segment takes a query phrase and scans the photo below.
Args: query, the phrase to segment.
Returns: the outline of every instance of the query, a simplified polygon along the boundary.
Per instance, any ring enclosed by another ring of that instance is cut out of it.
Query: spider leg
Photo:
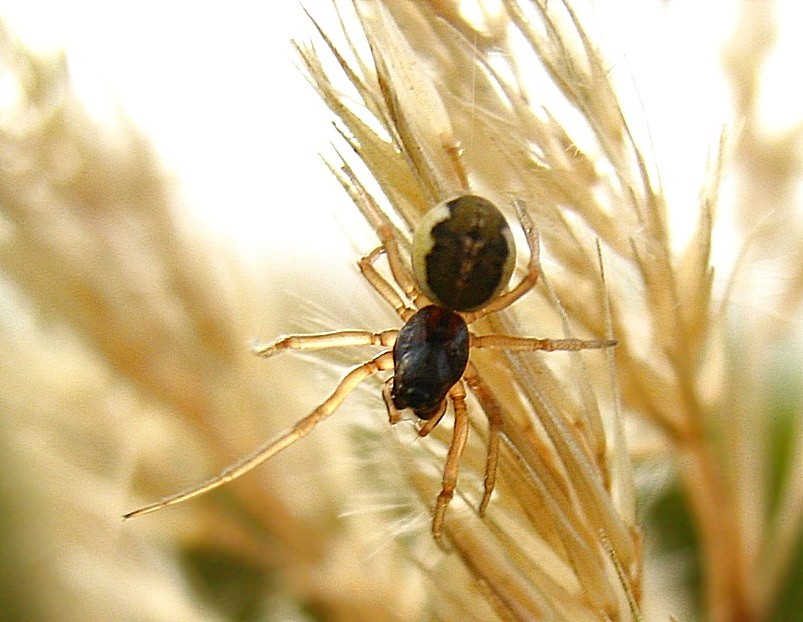
[[[360,259],[358,263],[361,272],[378,293],[392,306],[400,316],[405,321],[414,314],[415,310],[408,307],[393,287],[376,269],[373,264],[381,254],[385,253],[391,266],[391,271],[395,279],[407,298],[419,309],[430,304],[429,300],[423,295],[415,284],[407,268],[403,266],[399,255],[398,260],[399,265],[398,270],[404,276],[399,276],[398,272],[394,270],[391,261],[391,255],[385,246],[380,246]],[[393,243],[398,254],[398,248],[395,244],[395,237]]]
[[[586,349],[601,349],[615,346],[618,341],[614,339],[592,340],[585,340],[573,338],[553,339],[544,339],[493,334],[479,336],[471,334],[471,348],[482,348],[499,349],[513,351],[576,351]]]
[[[393,378],[391,375],[384,384],[382,392],[382,396],[385,403],[390,424],[394,425],[401,420],[401,411],[394,405],[392,396]],[[417,432],[419,437],[424,437],[428,435],[441,420],[446,412],[447,404],[446,400],[443,400],[436,413],[426,420],[424,424],[419,427]]]
[[[257,345],[252,350],[254,354],[264,358],[268,358],[287,350],[300,351],[306,351],[353,346],[377,346],[392,347],[399,330],[388,330],[374,333],[369,331],[355,330],[340,330],[331,332],[297,335],[288,335],[281,337],[274,342],[266,345]]]
[[[499,454],[499,444],[504,422],[502,407],[485,382],[480,378],[474,365],[470,361],[463,376],[465,381],[479,402],[489,422],[488,449],[484,482],[484,492],[479,508],[480,515],[484,514],[495,486]],[[537,350],[554,351],[558,350],[573,351],[584,349],[596,349],[616,346],[617,340],[543,339],[502,335],[490,335],[476,336],[471,334],[471,348],[491,348],[521,351],[532,351]]]
[[[384,221],[376,230],[386,254],[389,266],[394,279],[407,297],[414,302],[423,298],[410,271],[404,263],[392,225],[384,217]]]
[[[311,413],[299,421],[290,429],[272,439],[210,479],[194,487],[166,497],[156,502],[125,514],[123,518],[128,519],[153,512],[205,493],[243,475],[310,433],[318,423],[329,417],[360,382],[379,371],[393,369],[393,361],[391,353],[385,352],[354,368],[345,375],[330,396]]]
[[[426,302],[419,290],[411,273],[406,266],[400,251],[395,227],[373,198],[359,182],[349,168],[343,171],[351,183],[345,186],[351,196],[376,233],[387,256],[389,266],[394,279],[406,296],[413,301],[422,300],[425,306]],[[374,255],[373,260],[380,254],[375,251],[368,256]]]
[[[390,304],[401,318],[406,321],[415,313],[414,309],[409,308],[402,298],[393,287],[377,270],[373,265],[380,255],[385,254],[385,248],[380,246],[364,256],[358,261],[358,265],[361,272],[368,282],[381,297]]]
[[[329,166],[331,170],[362,213],[379,238],[382,246],[387,254],[390,268],[394,278],[405,294],[412,293],[417,289],[411,274],[405,267],[398,246],[395,228],[393,224],[361,182],[350,166],[343,160],[339,167]]]
[[[453,496],[457,481],[459,463],[466,445],[469,425],[468,415],[465,400],[466,393],[461,379],[450,389],[449,394],[454,406],[454,426],[452,440],[448,450],[443,473],[442,488],[437,498],[432,523],[432,533],[435,540],[439,542],[442,534],[442,528],[446,509]]]
[[[520,223],[525,234],[530,254],[528,265],[528,272],[514,288],[490,301],[485,307],[473,313],[464,314],[464,318],[469,324],[491,313],[504,309],[512,304],[533,288],[537,281],[540,271],[540,265],[539,261],[540,249],[537,232],[528,213],[521,202],[514,201]]]
[[[483,495],[479,507],[479,514],[483,516],[487,507],[496,484],[496,479],[499,455],[499,447],[500,435],[503,430],[504,418],[501,406],[485,382],[480,378],[474,365],[469,363],[464,374],[464,379],[481,406],[489,422],[489,432]]]

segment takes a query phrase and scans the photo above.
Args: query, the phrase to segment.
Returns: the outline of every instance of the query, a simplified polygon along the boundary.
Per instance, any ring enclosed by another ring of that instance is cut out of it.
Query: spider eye
[[[482,307],[507,286],[515,264],[515,251],[512,234],[504,216],[490,201],[476,195],[465,195],[439,204],[427,213],[415,231],[412,256],[413,269],[418,285],[427,296],[439,305],[455,311],[469,311]]]

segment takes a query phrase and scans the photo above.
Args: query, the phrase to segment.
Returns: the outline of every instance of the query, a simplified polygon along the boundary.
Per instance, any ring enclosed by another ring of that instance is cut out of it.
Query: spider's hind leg
[[[466,323],[471,323],[494,312],[507,308],[532,289],[537,282],[540,272],[540,249],[537,231],[524,205],[519,201],[514,201],[518,217],[526,237],[530,255],[528,265],[527,272],[520,282],[512,289],[491,300],[486,306],[476,312],[465,315]]]
[[[490,389],[480,377],[474,365],[469,363],[464,375],[464,379],[479,403],[489,422],[487,453],[483,489],[483,496],[479,505],[479,515],[484,515],[495,487],[499,455],[499,448],[500,436],[503,432],[504,420],[502,408]]]
[[[393,276],[399,287],[410,301],[419,309],[430,304],[427,298],[420,292],[408,270],[402,265],[401,258],[397,257],[395,261],[399,264],[394,271],[394,264],[387,246],[382,245],[361,258],[358,263],[359,268],[362,274],[380,296],[390,304],[401,318],[406,321],[415,313],[415,309],[410,309],[396,290],[379,272],[373,264],[383,253],[387,255]],[[399,252],[394,240],[390,247]]]

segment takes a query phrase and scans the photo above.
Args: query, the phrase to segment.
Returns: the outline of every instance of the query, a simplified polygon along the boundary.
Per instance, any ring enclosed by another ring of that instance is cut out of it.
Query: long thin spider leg
[[[421,300],[422,304],[426,303],[418,288],[412,275],[404,263],[396,236],[396,231],[392,223],[376,202],[372,195],[365,189],[349,165],[344,162],[339,170],[334,170],[336,175],[375,231],[387,256],[390,269],[394,279],[407,297],[412,301]]]
[[[473,364],[469,363],[464,374],[464,379],[481,406],[489,423],[489,432],[483,495],[479,507],[479,514],[483,516],[495,487],[499,455],[499,447],[500,435],[503,431],[504,420],[502,407],[486,383],[482,380]]]
[[[499,436],[503,430],[503,409],[486,383],[480,378],[474,365],[469,363],[464,374],[465,381],[479,402],[489,422],[488,448],[484,486],[484,492],[479,508],[480,515],[484,514],[495,486],[499,453]],[[476,336],[471,334],[471,348],[491,348],[522,351],[532,351],[536,350],[553,351],[559,350],[574,351],[584,349],[595,349],[615,346],[617,340],[543,339],[502,335],[492,335]]]
[[[257,345],[252,350],[254,354],[264,358],[268,358],[287,350],[300,351],[308,351],[355,346],[379,346],[390,347],[394,345],[398,330],[393,329],[379,332],[374,332],[358,330],[343,330],[311,334],[298,334],[282,336],[274,342],[266,345]]]
[[[373,264],[379,256],[385,252],[385,248],[380,246],[361,258],[358,262],[359,269],[369,283],[382,298],[390,304],[401,318],[406,321],[415,313],[414,309],[409,308],[402,298],[393,287],[377,270]]]
[[[359,260],[359,267],[363,274],[376,290],[394,307],[401,317],[405,320],[415,311],[407,307],[390,284],[376,269],[373,264],[381,254],[386,253],[390,264],[390,257],[385,247],[380,246]],[[432,303],[411,280],[411,285],[406,286],[399,282],[396,273],[392,272],[399,286],[418,310]],[[409,276],[406,266],[401,268]]]
[[[228,467],[217,475],[194,487],[166,497],[158,501],[125,514],[123,518],[128,519],[147,514],[184,501],[212,490],[250,471],[308,434],[322,421],[331,415],[358,384],[378,371],[393,369],[392,353],[386,352],[354,368],[346,374],[329,397],[310,414],[297,422],[292,428],[267,442],[254,451]]]
[[[573,338],[553,339],[544,339],[491,334],[479,336],[472,334],[470,338],[471,348],[480,348],[499,349],[511,351],[575,351],[587,349],[601,349],[615,346],[618,342],[614,339],[592,340],[585,340]]]
[[[520,282],[512,289],[489,302],[485,307],[473,313],[464,314],[464,318],[469,324],[491,313],[504,309],[512,304],[533,288],[537,281],[540,271],[540,249],[537,232],[523,204],[519,201],[514,202],[520,223],[527,239],[530,255],[527,272]]]
[[[391,272],[394,278],[404,293],[409,299],[414,301],[422,299],[423,297],[419,290],[411,273],[405,264],[402,258],[398,243],[394,234],[394,229],[383,213],[382,220],[375,229],[385,250]],[[376,210],[381,212],[377,205]]]
[[[449,394],[454,406],[454,424],[452,440],[448,450],[444,468],[441,491],[437,498],[432,524],[432,533],[435,540],[439,542],[442,534],[442,528],[446,509],[453,496],[457,481],[460,460],[466,445],[469,425],[468,415],[465,400],[466,395],[462,379],[450,389]]]

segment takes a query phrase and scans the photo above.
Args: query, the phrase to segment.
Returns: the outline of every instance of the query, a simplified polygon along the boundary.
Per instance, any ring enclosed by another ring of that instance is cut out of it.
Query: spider
[[[143,515],[203,494],[241,476],[310,433],[322,421],[332,415],[356,386],[377,372],[392,371],[381,391],[391,425],[400,421],[402,411],[410,408],[419,420],[418,435],[427,436],[441,420],[451,399],[454,416],[452,438],[445,461],[441,489],[435,503],[430,530],[437,542],[441,539],[445,512],[456,488],[459,463],[467,441],[468,421],[466,386],[474,393],[490,421],[483,496],[478,509],[483,515],[495,486],[502,411],[470,360],[470,349],[485,348],[520,351],[597,349],[615,346],[616,340],[546,339],[494,334],[477,335],[467,327],[476,320],[508,307],[533,288],[539,276],[539,244],[533,224],[521,203],[514,203],[529,249],[528,271],[519,283],[505,292],[515,267],[515,248],[511,230],[501,211],[486,198],[471,194],[463,194],[431,208],[414,232],[411,256],[412,271],[405,265],[393,225],[373,201],[363,206],[382,244],[359,260],[358,265],[366,279],[381,297],[391,304],[404,322],[402,328],[382,331],[342,330],[324,333],[289,335],[253,351],[264,358],[286,351],[307,351],[354,346],[380,346],[381,353],[349,370],[326,400],[293,426],[205,482],[125,514],[124,519]],[[398,289],[380,273],[374,264],[384,254]]]

